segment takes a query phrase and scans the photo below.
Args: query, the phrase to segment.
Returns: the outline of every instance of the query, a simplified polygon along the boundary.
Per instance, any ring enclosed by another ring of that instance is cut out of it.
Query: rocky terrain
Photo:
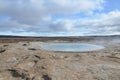
[[[2,41],[4,42],[0,43],[0,80],[120,80],[120,43],[119,38],[102,38],[96,37],[98,38],[90,39],[92,38],[86,40],[86,38],[84,39],[80,39],[78,40],[73,38],[71,39],[57,39],[52,39],[46,38],[48,39],[44,41],[43,39],[39,40],[33,42],[32,40],[25,40],[21,42],[19,39],[18,41],[11,39],[6,41],[3,39]],[[77,42],[75,41],[83,42],[92,43],[105,46],[105,48],[101,50],[96,51],[82,52],[56,52],[43,50],[40,46],[41,43],[43,42],[47,43],[47,42],[54,42]],[[13,41],[13,43],[12,43],[8,41]]]

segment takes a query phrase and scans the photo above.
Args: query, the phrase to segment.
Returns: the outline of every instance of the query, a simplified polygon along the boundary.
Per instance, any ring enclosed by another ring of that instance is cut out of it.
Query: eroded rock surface
[[[0,46],[0,53],[4,53],[5,54],[0,54],[0,80],[42,80],[120,80],[120,46],[115,46],[109,47],[103,50],[90,52],[71,53],[57,52],[51,52],[42,50],[40,47],[35,47],[34,42],[28,43],[22,42],[20,43],[10,43],[7,46],[7,48],[3,48],[6,47],[6,46]],[[5,44],[0,44],[3,45]]]

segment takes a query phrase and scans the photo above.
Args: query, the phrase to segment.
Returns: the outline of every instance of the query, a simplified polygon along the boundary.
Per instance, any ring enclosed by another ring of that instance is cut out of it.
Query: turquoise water
[[[43,43],[41,47],[46,50],[51,51],[67,51],[74,52],[87,51],[92,51],[99,50],[105,48],[103,46],[91,44],[83,43],[44,43],[44,45]]]

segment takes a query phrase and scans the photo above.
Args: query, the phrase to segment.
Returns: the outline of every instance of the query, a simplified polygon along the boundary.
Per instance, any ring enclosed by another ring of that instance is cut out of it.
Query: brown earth
[[[112,38],[110,39],[109,37],[105,38],[96,38],[91,37],[93,38],[40,38],[35,39],[33,38],[29,39],[23,38],[24,39],[19,38],[15,39],[0,39],[0,80],[120,80],[120,43],[119,38]],[[78,53],[72,52],[60,52],[46,51],[41,48],[40,45],[42,42],[46,42],[44,43],[51,42],[84,42],[88,43],[101,45],[105,46],[105,49],[100,50],[96,51],[82,52],[76,52]]]

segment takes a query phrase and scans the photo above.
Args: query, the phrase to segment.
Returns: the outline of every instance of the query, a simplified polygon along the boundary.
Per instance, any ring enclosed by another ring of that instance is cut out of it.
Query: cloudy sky
[[[31,36],[79,36],[98,35],[120,35],[120,0],[0,0],[0,35],[12,35]]]

